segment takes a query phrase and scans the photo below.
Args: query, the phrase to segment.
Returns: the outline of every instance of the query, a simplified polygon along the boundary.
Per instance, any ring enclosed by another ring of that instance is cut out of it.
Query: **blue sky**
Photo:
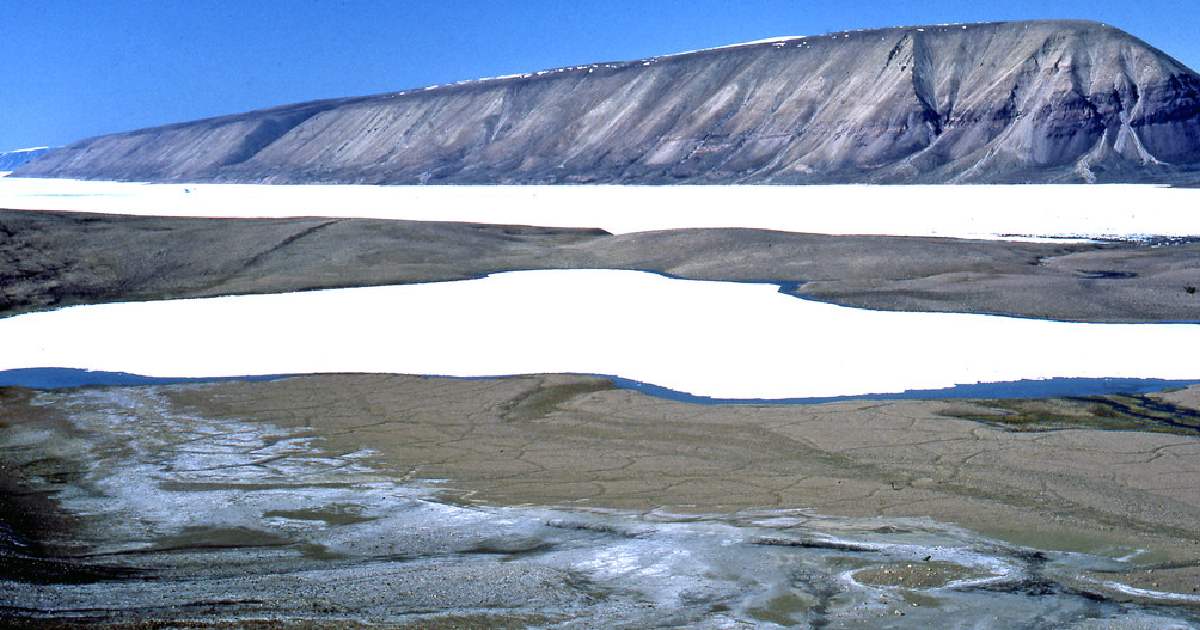
[[[522,2],[454,0],[108,0],[0,0],[0,149],[63,144],[89,136],[317,98],[377,93],[436,83],[596,61],[633,58],[780,35],[812,35],[840,29],[929,23],[1071,17],[1093,19],[1126,29],[1195,68],[1200,66],[1200,3],[1195,0],[843,0],[836,2],[801,0],[526,0]]]

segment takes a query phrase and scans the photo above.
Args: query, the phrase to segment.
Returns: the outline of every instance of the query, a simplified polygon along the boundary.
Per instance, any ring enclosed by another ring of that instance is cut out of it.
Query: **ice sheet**
[[[532,373],[582,373],[615,375],[702,396],[721,398],[801,398],[898,392],[976,383],[1059,377],[1192,379],[1200,377],[1200,368],[1187,348],[1200,347],[1200,324],[1081,324],[980,315],[870,311],[803,300],[780,294],[774,285],[679,280],[636,271],[558,270],[502,273],[478,280],[295,293],[84,306],[0,319],[0,369],[59,367],[128,372],[163,377],[193,377],[334,372],[367,372],[478,376]]]
[[[1200,189],[1172,188],[1149,185],[793,186],[666,186],[570,185],[542,186],[381,186],[355,185],[162,184],[18,178],[0,178],[0,208],[175,216],[249,217],[319,216],[451,221],[567,227],[599,227],[615,234],[692,227],[739,227],[828,234],[879,234],[993,239],[1020,236],[1075,237],[1200,236]]]

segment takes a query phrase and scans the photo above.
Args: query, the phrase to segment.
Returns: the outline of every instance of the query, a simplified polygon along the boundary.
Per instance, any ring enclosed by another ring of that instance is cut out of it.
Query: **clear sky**
[[[1200,67],[1200,0],[551,0],[21,0],[0,0],[0,150],[39,145],[58,145],[95,135],[318,98],[370,94],[444,82],[598,61],[627,59],[782,35],[813,35],[843,29],[931,23],[1051,18],[1085,18],[1109,23],[1135,34],[1194,68]]]

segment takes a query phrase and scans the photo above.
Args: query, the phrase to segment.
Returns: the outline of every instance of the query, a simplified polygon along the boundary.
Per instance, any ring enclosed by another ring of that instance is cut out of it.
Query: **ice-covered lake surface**
[[[1200,190],[1146,185],[855,186],[624,186],[596,185],[512,186],[435,186],[162,184],[18,178],[0,178],[0,208],[178,216],[249,217],[320,216],[479,222],[564,227],[598,227],[614,233],[701,227],[738,227],[827,234],[876,234],[996,239],[1020,236],[1075,238],[1085,237],[1200,236]]]
[[[1200,369],[1188,349],[1200,347],[1200,324],[1082,324],[981,315],[869,311],[799,299],[779,293],[774,285],[680,280],[643,272],[604,270],[557,270],[502,273],[477,280],[294,293],[83,306],[0,319],[0,338],[6,340],[0,370],[42,367],[75,368],[171,377],[202,377],[311,373],[394,373],[477,376],[535,373],[583,373],[613,375],[701,396],[734,399],[774,399],[840,396],[936,389],[962,384],[1062,377],[1200,379]]]

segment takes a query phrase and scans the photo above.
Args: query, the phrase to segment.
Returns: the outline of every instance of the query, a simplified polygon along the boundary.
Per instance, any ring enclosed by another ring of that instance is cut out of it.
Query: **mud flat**
[[[1154,422],[1168,407],[1196,411],[1200,390],[1090,400],[862,402],[781,406],[684,404],[615,388],[605,379],[559,376],[476,379],[332,375],[270,381],[38,391],[5,388],[0,406],[0,456],[11,502],[57,519],[6,520],[3,615],[11,623],[108,623],[383,625],[644,627],[650,625],[722,626],[737,622],[863,627],[927,627],[936,620],[1032,627],[1188,627],[1200,621],[1200,538],[1193,525],[1200,513],[1200,437],[1186,427]]]

